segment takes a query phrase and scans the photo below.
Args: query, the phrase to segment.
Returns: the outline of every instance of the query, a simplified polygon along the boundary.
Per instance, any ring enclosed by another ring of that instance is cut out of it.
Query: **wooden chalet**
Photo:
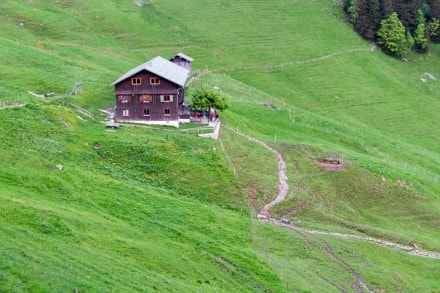
[[[148,124],[153,124],[170,125],[178,128],[185,98],[185,85],[190,72],[190,64],[193,59],[180,53],[168,60],[158,56],[134,68],[123,75],[112,84],[115,86],[116,103],[115,120],[122,122],[132,122]]]

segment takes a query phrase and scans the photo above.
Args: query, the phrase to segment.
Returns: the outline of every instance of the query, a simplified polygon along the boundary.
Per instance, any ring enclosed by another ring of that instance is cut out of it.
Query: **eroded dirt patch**
[[[256,187],[250,187],[248,191],[249,191],[248,202],[248,203],[254,211],[256,208],[255,203],[254,205],[256,195],[258,190]]]
[[[352,164],[352,162],[341,157],[337,156],[329,156],[331,157],[319,158],[315,160],[314,159],[314,164],[320,166],[324,168],[323,172],[331,172],[329,171],[338,172],[345,171],[347,170],[347,166]]]

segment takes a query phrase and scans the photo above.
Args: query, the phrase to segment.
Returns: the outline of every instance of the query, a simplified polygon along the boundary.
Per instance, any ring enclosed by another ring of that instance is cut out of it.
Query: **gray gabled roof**
[[[183,87],[185,84],[187,79],[190,72],[189,70],[171,62],[159,56],[158,56],[132,69],[123,75],[111,85],[115,85],[124,80],[144,70],[145,70],[174,83]]]
[[[173,57],[173,58],[178,57],[179,57],[188,61],[190,62],[194,61],[192,60],[194,59],[182,53],[178,53],[178,54]]]

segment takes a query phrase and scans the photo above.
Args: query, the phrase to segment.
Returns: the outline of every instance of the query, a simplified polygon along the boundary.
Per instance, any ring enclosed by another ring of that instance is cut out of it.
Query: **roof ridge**
[[[115,85],[128,78],[144,70],[148,71],[181,86],[184,86],[188,77],[190,71],[189,70],[174,63],[160,56],[157,56],[130,70],[115,81],[110,85]]]

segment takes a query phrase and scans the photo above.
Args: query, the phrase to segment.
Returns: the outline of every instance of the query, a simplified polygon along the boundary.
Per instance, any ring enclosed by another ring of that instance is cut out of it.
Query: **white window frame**
[[[172,95],[160,95],[160,101],[164,103],[170,103],[174,101],[174,96]],[[169,98],[167,99],[169,100],[165,100],[165,97]]]

